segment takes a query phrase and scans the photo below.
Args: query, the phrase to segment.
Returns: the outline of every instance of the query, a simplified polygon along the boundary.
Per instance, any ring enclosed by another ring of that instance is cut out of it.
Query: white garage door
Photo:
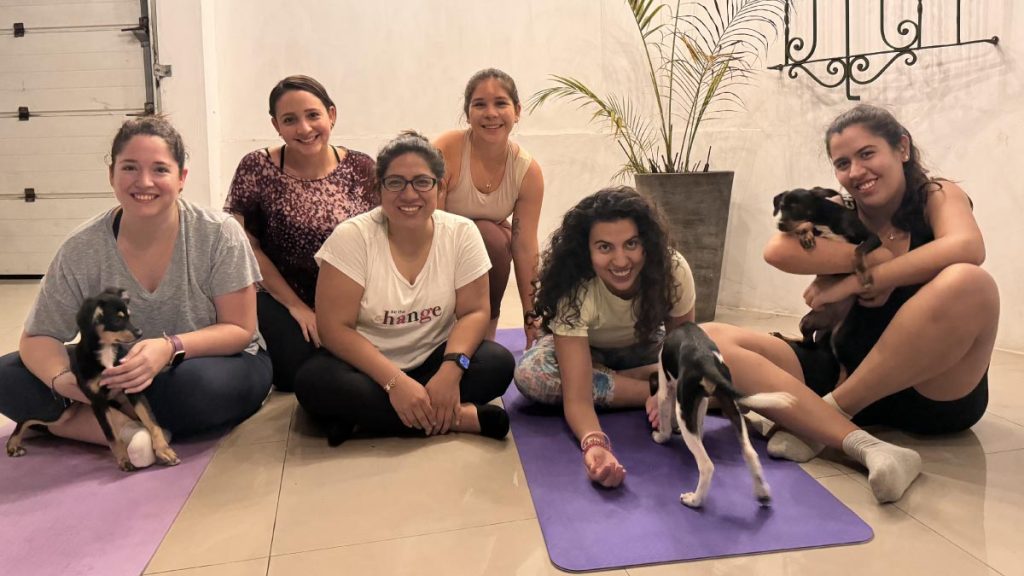
[[[148,29],[148,2],[137,0],[0,0],[0,276],[29,276],[42,274],[63,238],[80,223],[113,204],[105,162],[113,134],[127,114],[138,114],[156,105],[150,77],[148,34],[144,31],[121,31],[125,28]]]

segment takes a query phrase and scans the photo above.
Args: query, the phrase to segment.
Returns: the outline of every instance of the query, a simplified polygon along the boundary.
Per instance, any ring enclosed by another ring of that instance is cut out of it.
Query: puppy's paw
[[[685,493],[680,495],[680,500],[681,504],[691,508],[698,508],[702,506],[702,500],[697,494],[693,492]]]
[[[800,243],[802,248],[806,250],[810,250],[816,247],[816,242],[812,232],[799,236]]]
[[[652,433],[652,438],[656,443],[661,444],[668,442],[671,437],[671,433],[665,432],[660,431],[662,430],[653,430]]]
[[[770,507],[772,498],[770,488],[766,482],[762,482],[760,483],[755,483],[755,495],[759,504],[763,507]]]
[[[20,457],[25,455],[26,451],[23,447],[19,446],[7,446],[7,453],[9,457]]]
[[[154,451],[157,461],[166,466],[173,466],[179,464],[180,460],[172,448],[168,446],[164,449],[156,450]]]
[[[118,458],[118,465],[119,469],[125,472],[132,472],[136,470],[136,468],[129,460],[126,455],[124,458]]]

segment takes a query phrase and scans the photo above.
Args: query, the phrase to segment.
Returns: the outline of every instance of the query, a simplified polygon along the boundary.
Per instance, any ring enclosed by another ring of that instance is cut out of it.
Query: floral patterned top
[[[251,152],[239,162],[225,204],[225,211],[243,216],[246,231],[258,240],[261,249],[274,264],[297,296],[312,308],[319,269],[313,257],[337,225],[344,220],[372,209],[380,203],[375,184],[375,161],[366,154],[349,150],[335,169],[324,178],[313,180],[304,180],[289,175],[271,161],[268,148]]]

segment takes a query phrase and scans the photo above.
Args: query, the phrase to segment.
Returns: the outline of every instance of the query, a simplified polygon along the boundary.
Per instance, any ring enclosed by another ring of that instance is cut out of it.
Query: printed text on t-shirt
[[[442,312],[441,306],[428,307],[419,311],[385,310],[383,316],[378,316],[374,319],[378,324],[389,326],[413,323],[425,324],[440,316]]]

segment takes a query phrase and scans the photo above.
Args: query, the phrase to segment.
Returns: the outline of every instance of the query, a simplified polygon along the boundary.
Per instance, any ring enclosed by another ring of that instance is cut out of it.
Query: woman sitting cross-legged
[[[327,426],[329,443],[335,445],[347,438],[355,427],[376,434],[432,435],[453,432],[476,433],[495,438],[505,438],[509,421],[502,407],[487,404],[508,389],[515,363],[511,353],[499,344],[482,340],[489,321],[487,272],[490,266],[481,236],[471,220],[435,209],[445,166],[439,151],[416,132],[405,132],[390,142],[378,154],[376,167],[382,206],[339,224],[315,257],[321,267],[316,292],[317,323],[324,349],[302,366],[296,377],[295,395],[303,408]]]
[[[694,318],[695,291],[691,270],[681,255],[670,248],[664,224],[655,207],[633,189],[625,186],[604,189],[582,200],[565,214],[561,226],[553,235],[544,256],[535,304],[544,330],[550,332],[525,353],[516,371],[515,381],[523,396],[544,404],[562,404],[567,422],[582,445],[584,465],[590,479],[608,488],[622,483],[626,472],[613,453],[610,439],[602,432],[594,407],[646,407],[651,425],[658,427],[656,401],[651,394],[648,376],[655,371],[664,332]]]
[[[258,265],[241,226],[227,215],[196,206],[181,198],[186,177],[184,144],[179,133],[166,121],[155,116],[125,121],[113,140],[109,178],[118,205],[83,224],[64,241],[47,271],[21,337],[19,351],[0,358],[0,412],[18,422],[34,419],[54,421],[66,410],[75,411],[66,420],[48,427],[57,436],[106,445],[107,441],[72,372],[71,357],[64,344],[77,335],[76,316],[84,301],[109,287],[121,287],[131,296],[131,320],[143,333],[117,365],[102,372],[101,385],[146,396],[159,425],[178,436],[238,423],[258,410],[271,388],[272,362],[258,344],[255,283],[260,280]],[[117,410],[112,416],[113,431],[127,444],[129,461],[136,469],[154,463],[151,433]]]
[[[810,460],[826,446],[842,450],[867,468],[871,488],[878,502],[897,501],[921,471],[921,459],[917,452],[878,440],[859,427],[873,425],[889,426],[920,434],[949,434],[967,429],[983,417],[988,401],[987,372],[996,336],[1000,298],[993,278],[979,266],[985,258],[984,242],[966,193],[954,182],[928,177],[910,133],[887,110],[862,104],[837,117],[826,132],[825,145],[839,182],[852,198],[861,221],[880,238],[883,246],[867,256],[870,278],[859,278],[854,272],[854,246],[846,242],[821,239],[812,250],[804,250],[793,235],[778,233],[765,248],[765,260],[782,270],[797,274],[846,275],[839,281],[818,278],[804,294],[812,309],[853,298],[857,300],[839,328],[818,347],[808,347],[722,323],[704,326],[719,347],[739,389],[744,392],[788,391],[798,398],[795,407],[764,412],[785,429],[769,438],[770,454],[799,461]]]

